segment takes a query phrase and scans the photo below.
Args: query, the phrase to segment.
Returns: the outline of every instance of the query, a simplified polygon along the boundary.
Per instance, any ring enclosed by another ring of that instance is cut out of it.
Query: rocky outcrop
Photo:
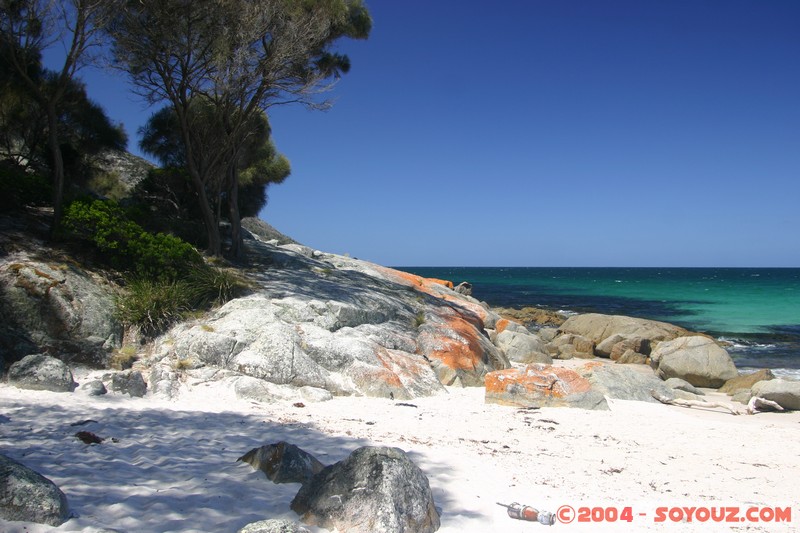
[[[772,380],[760,381],[753,385],[751,391],[751,395],[773,401],[786,410],[800,410],[800,382],[780,379],[774,379]]]
[[[72,371],[61,360],[42,354],[32,354],[11,365],[8,375],[8,383],[18,388],[37,390],[45,390],[55,392],[72,392],[78,384],[74,381]]]
[[[295,445],[283,441],[252,449],[237,460],[249,464],[257,470],[262,470],[273,483],[305,483],[322,470],[325,466],[313,456]]]
[[[541,364],[532,364],[522,369],[516,368],[492,372],[487,375],[485,381],[485,402],[520,407],[574,407],[590,409],[608,410],[608,405],[602,393],[593,390],[591,382],[574,370]]]
[[[298,245],[276,246],[259,242],[248,242],[256,287],[251,295],[228,302],[201,321],[179,325],[165,335],[153,351],[161,358],[192,361],[195,368],[207,366],[226,369],[273,385],[322,389],[336,395],[354,394],[405,399],[441,393],[446,385],[481,386],[486,372],[510,366],[505,356],[490,340],[484,327],[500,318],[471,297],[454,292],[450,282],[423,278],[351,258],[298,249]],[[248,395],[256,389],[251,381],[245,387]]]
[[[651,353],[651,363],[660,378],[665,379],[676,377],[683,379],[695,386],[702,387],[719,388],[727,381],[738,376],[738,372],[729,354],[712,339],[702,336],[690,336],[662,342]]]
[[[440,527],[440,519],[435,506],[427,477],[401,449],[384,447],[364,447],[356,450],[346,459],[324,469],[302,487],[291,503],[292,510],[299,514],[304,523],[333,530],[369,533],[432,533]]]
[[[123,329],[114,316],[113,288],[101,277],[73,263],[64,260],[42,261],[21,251],[0,257],[0,352],[6,352],[6,366],[30,353],[42,352],[57,355],[64,360],[99,367],[105,366],[110,350],[121,345]]]
[[[11,521],[20,521],[40,523],[56,527],[64,523],[70,516],[67,499],[63,492],[51,481],[40,474],[20,463],[0,453],[0,518]]]

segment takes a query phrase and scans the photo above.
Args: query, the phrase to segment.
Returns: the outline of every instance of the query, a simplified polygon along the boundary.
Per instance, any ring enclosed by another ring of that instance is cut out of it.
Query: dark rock
[[[126,393],[133,397],[142,397],[146,394],[147,386],[140,371],[125,370],[112,375],[111,390],[122,393]]]
[[[21,521],[47,524],[56,527],[64,523],[69,517],[69,512],[67,499],[63,492],[51,481],[38,473],[16,461],[0,454],[0,518],[11,521]]]
[[[93,433],[88,431],[81,431],[74,434],[77,438],[86,444],[100,444],[106,439],[100,437]]]
[[[384,447],[364,447],[356,450],[346,459],[324,469],[301,488],[291,503],[291,508],[301,516],[301,520],[307,524],[340,531],[373,533],[384,532],[429,533],[437,530],[440,524],[427,477],[401,449]]]
[[[305,483],[322,470],[325,466],[313,456],[295,445],[281,441],[276,443],[252,449],[237,460],[250,464],[253,468],[263,471],[269,479],[275,483]]]
[[[43,354],[32,354],[11,365],[8,376],[9,384],[13,385],[18,388],[36,390],[46,390],[56,392],[72,392],[77,385],[74,381],[72,373],[65,363],[56,358]]]
[[[86,393],[90,396],[100,396],[106,394],[107,390],[105,386],[101,380],[94,380],[82,384],[79,390]]]

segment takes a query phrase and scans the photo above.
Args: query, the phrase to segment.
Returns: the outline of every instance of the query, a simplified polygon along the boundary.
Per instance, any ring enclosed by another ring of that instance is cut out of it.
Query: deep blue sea
[[[739,368],[758,368],[787,369],[782,374],[800,376],[800,268],[773,269],[769,268],[481,268],[399,267],[419,275],[473,283],[473,297],[499,307],[543,307],[574,313],[595,312],[607,314],[618,314],[670,322],[692,330],[704,332],[732,343],[728,350]]]

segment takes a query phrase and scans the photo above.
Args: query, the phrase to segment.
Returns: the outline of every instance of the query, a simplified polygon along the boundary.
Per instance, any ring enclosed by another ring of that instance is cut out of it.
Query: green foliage
[[[119,320],[127,326],[137,326],[142,334],[149,336],[157,335],[165,330],[172,324],[182,318],[190,309],[187,285],[184,281],[157,279],[135,278],[128,281],[125,293],[118,297],[116,303],[116,313]]]
[[[245,280],[231,270],[213,267],[204,264],[200,266],[194,266],[187,271],[186,283],[188,292],[188,297],[193,307],[198,308],[220,305],[234,298],[243,292],[246,287]]]
[[[0,201],[0,205],[3,209],[12,210],[24,206],[38,206],[49,205],[52,201],[52,183],[38,174],[26,172],[21,168],[11,163],[5,162],[0,164]]]
[[[95,174],[88,182],[89,188],[99,194],[112,200],[119,201],[127,195],[127,190],[122,183],[119,174],[115,171],[110,172],[104,172]]]
[[[64,227],[74,235],[93,243],[105,256],[114,267],[151,279],[175,280],[192,265],[202,264],[202,259],[199,253],[189,244],[176,237],[162,233],[155,234],[149,233],[140,226],[126,217],[122,209],[114,201],[73,201],[65,211]]]
[[[66,210],[64,224],[73,234],[92,243],[113,266],[129,273],[125,291],[117,300],[117,316],[127,326],[137,326],[144,335],[154,335],[162,332],[175,322],[190,315],[194,311],[219,305],[237,296],[247,287],[245,281],[233,271],[208,265],[191,245],[171,235],[150,233],[128,218],[122,208],[112,201],[74,201]]]

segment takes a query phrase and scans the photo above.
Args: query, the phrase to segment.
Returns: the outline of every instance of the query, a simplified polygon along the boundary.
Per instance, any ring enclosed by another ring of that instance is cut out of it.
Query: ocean
[[[727,349],[740,369],[771,368],[778,374],[788,377],[800,378],[800,268],[539,268],[399,267],[404,270],[423,276],[452,280],[455,284],[465,280],[473,285],[473,296],[495,307],[544,307],[570,313],[592,312],[624,315],[670,322],[694,331],[703,332],[730,343]]]

